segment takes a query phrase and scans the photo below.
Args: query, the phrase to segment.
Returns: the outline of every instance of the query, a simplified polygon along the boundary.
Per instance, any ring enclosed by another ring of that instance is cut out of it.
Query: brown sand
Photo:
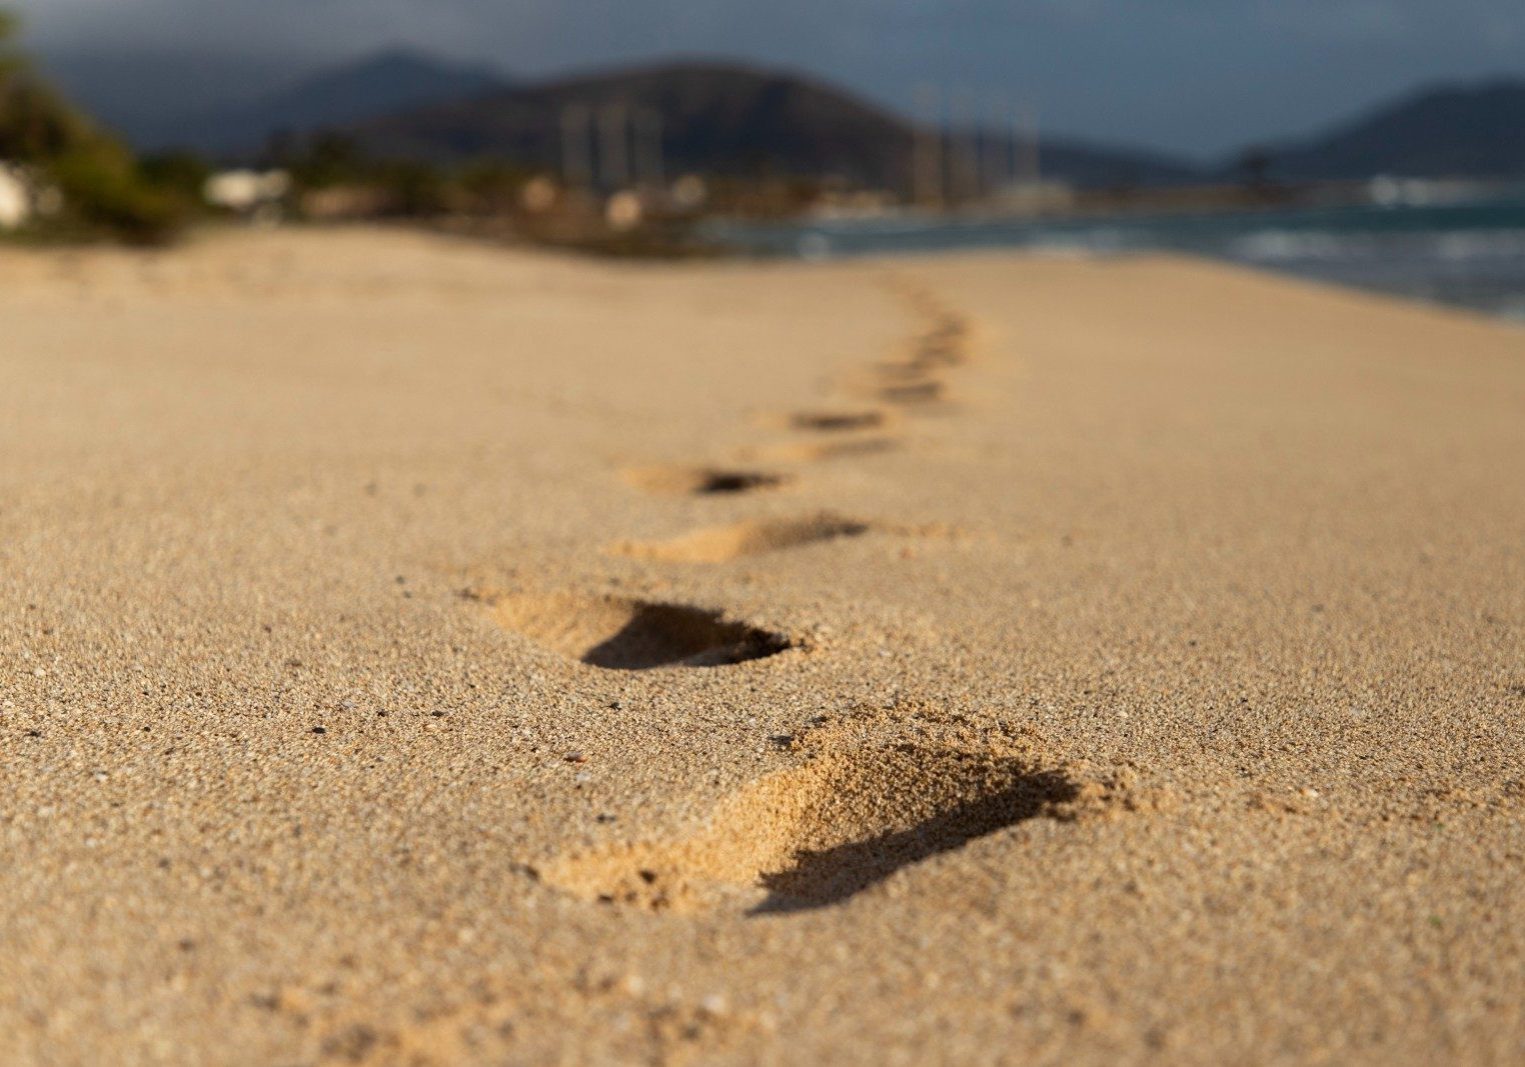
[[[1520,1063],[1525,1037],[1525,330],[1178,260],[1076,262],[987,257],[815,266],[607,267],[385,233],[226,235],[174,254],[0,254],[0,1064],[662,1063]]]

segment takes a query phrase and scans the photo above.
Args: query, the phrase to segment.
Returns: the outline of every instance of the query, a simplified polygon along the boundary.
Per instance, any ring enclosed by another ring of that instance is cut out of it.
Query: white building
[[[263,172],[247,170],[236,170],[217,173],[208,179],[203,194],[208,203],[240,213],[253,213],[262,208],[277,205],[291,190],[291,181],[287,172],[275,170]]]
[[[19,170],[0,163],[0,232],[18,229],[31,218],[33,207],[30,187]]]

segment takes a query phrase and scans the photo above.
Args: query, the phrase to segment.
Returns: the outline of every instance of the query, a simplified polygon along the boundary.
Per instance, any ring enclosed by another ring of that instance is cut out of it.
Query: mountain
[[[231,160],[255,156],[273,134],[343,130],[378,156],[446,161],[491,157],[551,168],[561,165],[563,113],[568,106],[620,104],[660,116],[666,168],[732,175],[835,176],[864,185],[904,189],[910,180],[915,132],[903,117],[836,87],[799,75],[722,61],[671,62],[518,85],[488,68],[447,61],[410,51],[393,50],[317,70],[294,61],[157,52],[48,57],[47,69],[66,91],[141,150],[187,148]],[[1061,140],[1044,141],[1044,174],[1082,186],[1179,184],[1203,178],[1198,168],[1157,154]]]
[[[37,57],[43,72],[79,106],[139,148],[155,148],[174,140],[190,118],[230,111],[295,81],[313,66],[311,60],[286,56],[253,56],[167,49],[122,49],[110,51],[80,50],[49,50]]]
[[[48,63],[46,68],[70,94],[141,149],[187,148],[217,154],[247,155],[259,149],[272,134],[282,131],[300,132],[351,123],[388,112],[503,88],[508,80],[488,67],[446,61],[398,48],[297,76],[290,62],[266,61],[227,62],[221,57],[128,55],[96,62],[80,62],[66,58]]]
[[[448,161],[491,155],[551,167],[560,161],[563,111],[572,106],[603,108],[614,104],[653,111],[661,116],[665,154],[669,168],[794,173],[838,173],[856,180],[869,180],[883,169],[885,153],[906,155],[910,142],[910,131],[891,114],[871,104],[804,79],[746,67],[714,63],[674,63],[549,82],[404,112],[354,126],[351,132],[377,154]]]
[[[904,118],[833,86],[793,74],[726,62],[679,61],[518,87],[405,111],[354,124],[347,130],[368,150],[381,156],[450,161],[492,156],[538,166],[557,167],[561,161],[564,114],[575,108],[603,109],[613,105],[660,116],[666,169],[735,175],[832,176],[865,185],[905,189],[910,180],[915,132]],[[1200,176],[1190,165],[1147,154],[1053,141],[1044,147],[1047,175],[1088,185],[1177,182]]]
[[[233,149],[258,147],[272,134],[282,131],[302,132],[356,122],[387,112],[430,105],[440,101],[465,98],[503,88],[507,81],[488,67],[450,63],[405,50],[391,50],[312,75],[283,90],[236,109],[208,115],[191,126],[194,146]]]
[[[1363,179],[1381,175],[1427,178],[1492,178],[1525,177],[1525,80],[1501,80],[1465,86],[1445,86],[1424,90],[1309,140],[1269,147],[1267,151],[1272,176],[1294,180]]]

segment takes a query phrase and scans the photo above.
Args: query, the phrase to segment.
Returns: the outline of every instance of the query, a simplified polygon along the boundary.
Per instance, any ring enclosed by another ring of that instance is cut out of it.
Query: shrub
[[[47,174],[62,195],[65,218],[88,232],[100,232],[132,244],[156,245],[166,243],[179,233],[187,216],[185,204],[170,191],[145,182],[130,156],[95,145],[69,150],[48,162]]]
[[[187,217],[190,201],[151,181],[124,146],[98,129],[93,123],[40,80],[21,57],[7,47],[15,26],[14,19],[0,12],[0,160],[28,167],[41,184],[56,189],[64,202],[60,213],[43,225],[75,232],[108,236],[134,243],[162,243],[176,235]]]

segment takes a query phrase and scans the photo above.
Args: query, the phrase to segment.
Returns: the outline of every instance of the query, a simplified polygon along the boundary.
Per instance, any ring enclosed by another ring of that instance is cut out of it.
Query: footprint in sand
[[[877,396],[885,402],[900,405],[923,404],[940,400],[944,398],[946,390],[945,384],[938,380],[914,374],[900,375],[892,373],[881,376],[889,381],[877,389]]]
[[[468,593],[467,597],[485,604],[492,619],[500,626],[557,653],[595,667],[614,670],[641,670],[662,667],[716,667],[769,657],[792,647],[789,637],[725,618],[721,612],[690,606],[612,596],[586,596],[564,593]]]
[[[875,409],[856,410],[820,410],[795,412],[788,417],[788,426],[794,430],[817,432],[836,432],[874,430],[883,428],[889,420],[888,413]]]
[[[561,857],[531,867],[543,881],[588,901],[658,910],[693,911],[724,905],[745,908],[751,915],[779,914],[819,908],[846,901],[904,869],[1030,818],[1072,816],[1066,806],[1082,796],[1082,787],[1063,770],[1045,769],[1019,758],[928,743],[907,743],[822,752],[801,766],[764,777],[720,803],[702,830],[674,840],[630,843]]]
[[[965,332],[960,320],[949,317],[917,339],[913,353],[909,358],[881,362],[872,369],[871,378],[877,388],[877,397],[883,402],[897,405],[921,403],[943,399],[947,386],[940,375],[943,370],[963,364],[966,358],[963,339]]]
[[[899,446],[898,439],[882,436],[868,436],[824,441],[792,442],[748,448],[739,453],[739,457],[752,461],[792,464],[804,464],[887,452]]]
[[[900,444],[898,437],[883,432],[895,425],[896,417],[892,411],[877,407],[849,408],[802,409],[783,415],[764,416],[760,421],[765,425],[815,435],[817,439],[747,447],[738,450],[736,457],[746,463],[804,464],[889,451]]]
[[[916,357],[905,359],[895,359],[882,361],[860,371],[845,383],[851,391],[896,408],[942,400],[946,396],[947,386],[942,374],[945,367]]]
[[[761,778],[727,798],[698,832],[665,841],[636,841],[552,858],[528,868],[543,881],[589,901],[659,910],[690,911],[740,901],[752,916],[795,912],[839,904],[910,867],[1031,818],[1071,818],[1083,787],[1062,770],[1048,769],[1006,752],[974,750],[922,740],[897,743],[817,746],[805,764]],[[485,596],[497,623],[560,653],[603,668],[636,669],[664,666],[714,666],[774,655],[790,647],[790,640],[698,608],[610,597],[590,598],[562,595]],[[800,518],[756,520],[700,529],[669,540],[616,543],[609,551],[636,559],[709,564],[852,537],[887,527],[824,513]],[[909,360],[875,366],[868,380],[881,402],[898,405],[940,400],[945,390],[936,370],[963,362],[964,321],[934,307],[921,309],[934,320]],[[892,439],[868,434],[885,428],[893,416],[880,409],[800,411],[786,417],[789,429],[848,436],[844,439],[777,446],[750,454],[800,463],[892,447]],[[742,492],[781,485],[781,475],[695,467],[649,467],[625,472],[627,480],[644,490],[682,494]]]
[[[966,362],[966,342],[968,330],[962,319],[951,315],[938,316],[937,323],[917,340],[915,359],[920,363],[932,365],[957,366]]]
[[[721,563],[743,557],[861,535],[873,529],[871,524],[828,514],[821,514],[801,518],[745,521],[729,525],[704,528],[667,540],[647,542],[621,542],[610,547],[609,552],[628,557],[669,562]]]
[[[780,487],[789,481],[787,476],[764,471],[690,466],[648,466],[628,469],[624,473],[625,480],[634,487],[649,492],[674,495],[714,495],[737,494]]]
[[[897,280],[889,282],[889,287],[906,304],[913,315],[928,321],[928,325],[913,338],[907,357],[882,362],[869,369],[856,385],[856,392],[897,407],[928,404],[946,399],[947,384],[940,375],[943,370],[964,364],[968,357],[969,324],[963,317],[944,308],[938,300],[918,285]]]

